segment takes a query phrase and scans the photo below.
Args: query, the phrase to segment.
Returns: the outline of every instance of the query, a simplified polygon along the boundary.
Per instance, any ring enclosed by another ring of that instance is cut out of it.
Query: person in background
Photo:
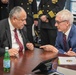
[[[33,22],[35,26],[38,22],[37,21],[37,5],[36,0],[9,0],[9,4],[8,6],[9,12],[13,7],[18,6],[19,6],[23,7],[27,14],[27,19],[26,20],[27,24],[25,25],[27,29],[27,36],[30,42],[34,43],[33,38],[32,32],[32,28]]]
[[[8,17],[8,7],[7,9],[8,4],[8,0],[0,0],[0,20],[1,20]]]
[[[39,5],[39,9],[38,14],[40,21],[41,19],[40,28],[40,33],[41,41],[41,45],[52,44],[50,45],[55,45],[55,42],[57,34],[57,28],[55,26],[55,17],[56,13],[63,9],[65,5],[66,0],[41,0]]]
[[[56,14],[55,22],[56,20],[55,26],[57,27],[58,31],[56,40],[55,47],[51,45],[46,45],[39,47],[41,48],[45,49],[43,50],[52,51],[58,53],[66,54],[67,55],[72,56],[76,56],[76,27],[73,23],[73,15],[69,10],[65,9],[61,11]],[[64,36],[65,35],[66,35],[65,38],[66,36],[66,41],[65,43]]]
[[[19,54],[17,53],[23,51],[27,49],[32,50],[34,50],[34,45],[28,41],[26,30],[25,26],[23,26],[27,23],[26,22],[27,15],[25,11],[22,7],[18,6],[15,7],[10,11],[8,19],[4,19],[0,21],[0,46],[1,50],[0,48],[0,54],[4,54],[5,52],[4,47],[9,47],[9,51],[8,49],[10,56],[15,56],[17,54]],[[16,34],[15,32],[16,30]],[[19,43],[18,41],[19,39]],[[2,47],[4,48],[1,48]]]

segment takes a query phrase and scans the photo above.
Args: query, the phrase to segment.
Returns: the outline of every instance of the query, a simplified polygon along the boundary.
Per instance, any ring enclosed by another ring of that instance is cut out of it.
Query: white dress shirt
[[[14,32],[14,28],[15,29],[10,20],[11,19],[8,19],[10,27],[11,36],[12,44],[12,48],[15,48],[19,50],[19,45],[17,44],[14,34],[15,36]],[[20,33],[18,29],[17,31],[18,37],[23,46],[23,52],[24,50],[24,46],[22,38]]]

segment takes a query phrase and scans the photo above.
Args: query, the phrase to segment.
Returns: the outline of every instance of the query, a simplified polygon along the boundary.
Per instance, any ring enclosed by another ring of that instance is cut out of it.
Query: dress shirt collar
[[[15,29],[10,20],[10,18],[8,18],[9,26],[10,26],[10,30],[13,31]]]
[[[66,35],[66,39],[68,39],[69,34],[72,26],[70,26],[70,27],[66,33],[63,33]]]

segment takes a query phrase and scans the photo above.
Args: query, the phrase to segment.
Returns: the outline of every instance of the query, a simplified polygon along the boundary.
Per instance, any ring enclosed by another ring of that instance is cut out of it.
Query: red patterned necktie
[[[19,51],[22,51],[23,50],[23,46],[18,37],[17,30],[18,29],[14,29],[15,37],[16,41],[19,46]]]
[[[65,51],[67,51],[67,45],[66,36],[67,35],[63,34],[63,42]]]

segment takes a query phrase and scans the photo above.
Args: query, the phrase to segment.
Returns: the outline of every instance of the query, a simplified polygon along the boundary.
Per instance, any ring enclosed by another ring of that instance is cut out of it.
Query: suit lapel
[[[70,39],[72,38],[74,27],[72,27],[69,33],[68,40],[68,44],[70,49],[71,47],[71,40]]]
[[[64,51],[65,49],[63,41],[63,33],[61,33],[60,37],[61,35],[60,42],[60,46]]]
[[[11,35],[9,25],[8,21],[7,20],[6,29],[6,33],[8,44],[11,49],[12,46]]]

